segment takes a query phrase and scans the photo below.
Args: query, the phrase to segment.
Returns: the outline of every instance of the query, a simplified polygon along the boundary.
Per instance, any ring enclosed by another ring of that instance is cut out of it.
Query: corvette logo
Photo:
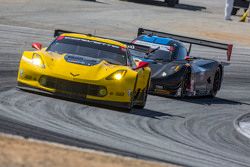
[[[74,74],[70,72],[70,74],[74,77],[81,75],[79,74]]]

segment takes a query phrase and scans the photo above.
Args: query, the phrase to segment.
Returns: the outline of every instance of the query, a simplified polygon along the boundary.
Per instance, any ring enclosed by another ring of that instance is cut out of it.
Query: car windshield
[[[131,55],[136,57],[149,59],[157,61],[171,61],[172,59],[172,52],[164,50],[159,49],[155,50],[152,52],[148,54],[147,54],[144,52],[131,49],[130,50],[129,48]]]
[[[148,58],[153,60],[164,61],[171,61],[172,57],[172,53],[169,51],[159,49],[157,50],[156,50],[152,52],[147,55],[146,54],[146,58]]]
[[[104,60],[112,64],[123,65],[127,65],[127,62],[126,49],[123,49],[118,46],[106,43],[84,39],[68,37],[59,37],[48,47],[47,51],[51,52],[55,52],[61,54],[67,54],[80,56],[86,58],[90,58],[88,59],[94,61],[92,60],[100,61]]]

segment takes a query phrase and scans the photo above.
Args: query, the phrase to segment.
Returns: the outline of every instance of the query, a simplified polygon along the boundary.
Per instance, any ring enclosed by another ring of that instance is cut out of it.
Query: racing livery
[[[148,62],[152,71],[150,91],[152,93],[167,95],[182,96],[180,97],[189,96],[208,96],[214,97],[220,89],[223,78],[223,67],[222,63],[215,60],[196,57],[191,57],[190,53],[192,45],[193,44],[227,50],[228,61],[230,61],[231,54],[233,45],[231,45],[214,42],[181,36],[139,28],[138,33],[138,37],[132,41],[132,45],[130,47],[130,52],[134,57],[136,62],[144,61]],[[190,45],[188,50],[182,42],[191,44]],[[147,47],[146,49],[138,46],[141,45]]]
[[[33,43],[32,47],[36,49],[35,51],[24,51],[20,61],[20,63],[17,80],[18,82],[18,88],[26,90],[35,91],[80,99],[97,102],[102,104],[106,102],[105,104],[114,105],[125,108],[130,109],[134,106],[141,108],[145,106],[150,79],[150,68],[147,67],[148,63],[142,62],[137,66],[129,53],[126,45],[116,41],[87,34],[75,33],[62,30],[56,30],[55,35],[56,39],[50,44],[48,48],[42,48],[41,43]]]

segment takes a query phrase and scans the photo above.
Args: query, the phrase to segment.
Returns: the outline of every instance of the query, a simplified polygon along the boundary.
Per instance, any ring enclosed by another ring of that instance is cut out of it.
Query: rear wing
[[[232,53],[233,45],[231,44],[227,44],[216,42],[200,39],[188,37],[178,35],[167,33],[157,31],[141,28],[139,28],[138,31],[137,36],[144,35],[154,35],[156,36],[170,38],[181,41],[181,42],[190,44],[189,47],[188,54],[190,54],[191,50],[193,44],[202,46],[215,48],[218,49],[226,50],[227,52],[227,61],[230,61]]]

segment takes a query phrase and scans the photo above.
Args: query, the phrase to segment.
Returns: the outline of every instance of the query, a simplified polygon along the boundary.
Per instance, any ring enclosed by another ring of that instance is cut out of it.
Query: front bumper
[[[104,79],[98,80],[93,81],[75,77],[71,77],[63,75],[59,75],[52,72],[55,72],[49,69],[36,68],[36,67],[21,62],[19,68],[17,82],[18,80],[19,85],[24,85],[25,88],[29,87],[37,90],[41,90],[53,94],[61,94],[65,95],[69,97],[76,97],[80,99],[90,100],[105,101],[109,101],[110,103],[114,102],[114,103],[118,102],[125,103],[130,103],[132,94],[134,89],[134,82],[131,81],[136,78],[127,78],[118,81],[116,80],[108,80]]]
[[[129,109],[130,105],[130,103],[129,102],[125,102],[107,101],[103,100],[87,99],[88,98],[81,96],[83,95],[75,94],[65,93],[55,92],[45,91],[47,90],[37,88],[24,84],[20,82],[18,82],[17,87],[19,89],[31,92],[35,92],[36,93],[50,95],[54,96],[59,97],[75,100],[79,102],[83,102],[94,103],[98,105],[102,105],[115,107],[120,108]]]

